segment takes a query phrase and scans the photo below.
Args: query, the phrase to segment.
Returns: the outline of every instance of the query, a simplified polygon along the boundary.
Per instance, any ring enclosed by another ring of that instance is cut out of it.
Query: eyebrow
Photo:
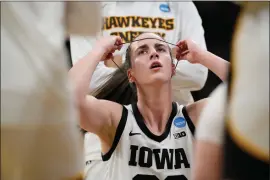
[[[162,47],[167,47],[165,44],[157,43],[155,44],[155,48]]]
[[[147,49],[148,47],[148,45],[146,44],[144,44],[140,46],[134,51],[136,52],[141,49]],[[167,45],[159,43],[155,43],[154,47],[155,45],[155,48],[163,47],[167,47],[165,46]]]

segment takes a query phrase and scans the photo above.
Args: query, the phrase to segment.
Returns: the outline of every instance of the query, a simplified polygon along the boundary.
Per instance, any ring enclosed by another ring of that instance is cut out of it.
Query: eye
[[[146,54],[148,52],[145,50],[140,50],[138,53],[138,55]]]
[[[166,49],[161,47],[156,50],[159,52],[166,52]]]

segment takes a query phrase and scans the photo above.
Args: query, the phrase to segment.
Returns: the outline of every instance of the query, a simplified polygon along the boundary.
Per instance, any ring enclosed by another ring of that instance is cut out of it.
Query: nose
[[[155,49],[153,49],[155,48],[151,49],[150,60],[154,59],[158,59],[159,57],[159,55]]]

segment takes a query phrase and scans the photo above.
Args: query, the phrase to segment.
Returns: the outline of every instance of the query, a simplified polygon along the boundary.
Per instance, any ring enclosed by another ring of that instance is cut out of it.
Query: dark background
[[[198,1],[194,3],[202,19],[203,25],[205,32],[205,38],[208,51],[209,51],[221,57],[226,60],[230,61],[230,55],[231,47],[232,35],[234,31],[235,23],[240,11],[240,6],[232,2],[225,2],[227,1],[219,2],[206,2]],[[200,91],[196,91],[192,92],[195,101],[209,96],[210,93],[215,89],[217,85],[221,83],[220,79],[210,71],[209,71],[207,80],[205,86]],[[66,42],[66,46],[68,51],[70,55],[70,44],[68,39]],[[70,58],[69,65],[72,66],[71,57]]]
[[[207,50],[226,60],[230,61],[230,57],[232,36],[234,31],[235,24],[240,11],[240,6],[234,3],[225,1],[221,2],[200,2],[198,1],[194,3],[197,8],[202,19],[203,25],[205,32],[205,38],[207,46]],[[221,83],[221,81],[216,75],[209,71],[207,80],[205,86],[200,91],[192,92],[195,101],[208,96],[215,89],[217,85]]]

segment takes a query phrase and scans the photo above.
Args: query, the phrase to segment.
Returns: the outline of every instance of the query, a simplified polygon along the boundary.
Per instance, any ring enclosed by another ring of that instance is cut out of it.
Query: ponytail
[[[129,82],[127,74],[127,69],[123,66],[125,66],[125,64],[121,66],[121,69],[118,69],[112,74],[107,77],[108,80],[102,85],[94,91],[92,95],[96,97],[98,99],[103,99],[115,102],[123,105],[127,105],[137,101],[137,98],[136,91],[133,87],[133,85]]]
[[[130,83],[127,74],[127,70],[131,67],[130,52],[131,52],[130,47],[130,45],[127,49],[126,54],[126,59],[123,65],[119,68],[113,73],[105,77],[105,83],[97,88],[94,92],[90,94],[98,99],[102,99],[107,100],[118,103],[124,105],[133,104],[131,103],[137,102],[137,93],[135,83]],[[84,135],[87,131],[81,129],[81,130]]]

